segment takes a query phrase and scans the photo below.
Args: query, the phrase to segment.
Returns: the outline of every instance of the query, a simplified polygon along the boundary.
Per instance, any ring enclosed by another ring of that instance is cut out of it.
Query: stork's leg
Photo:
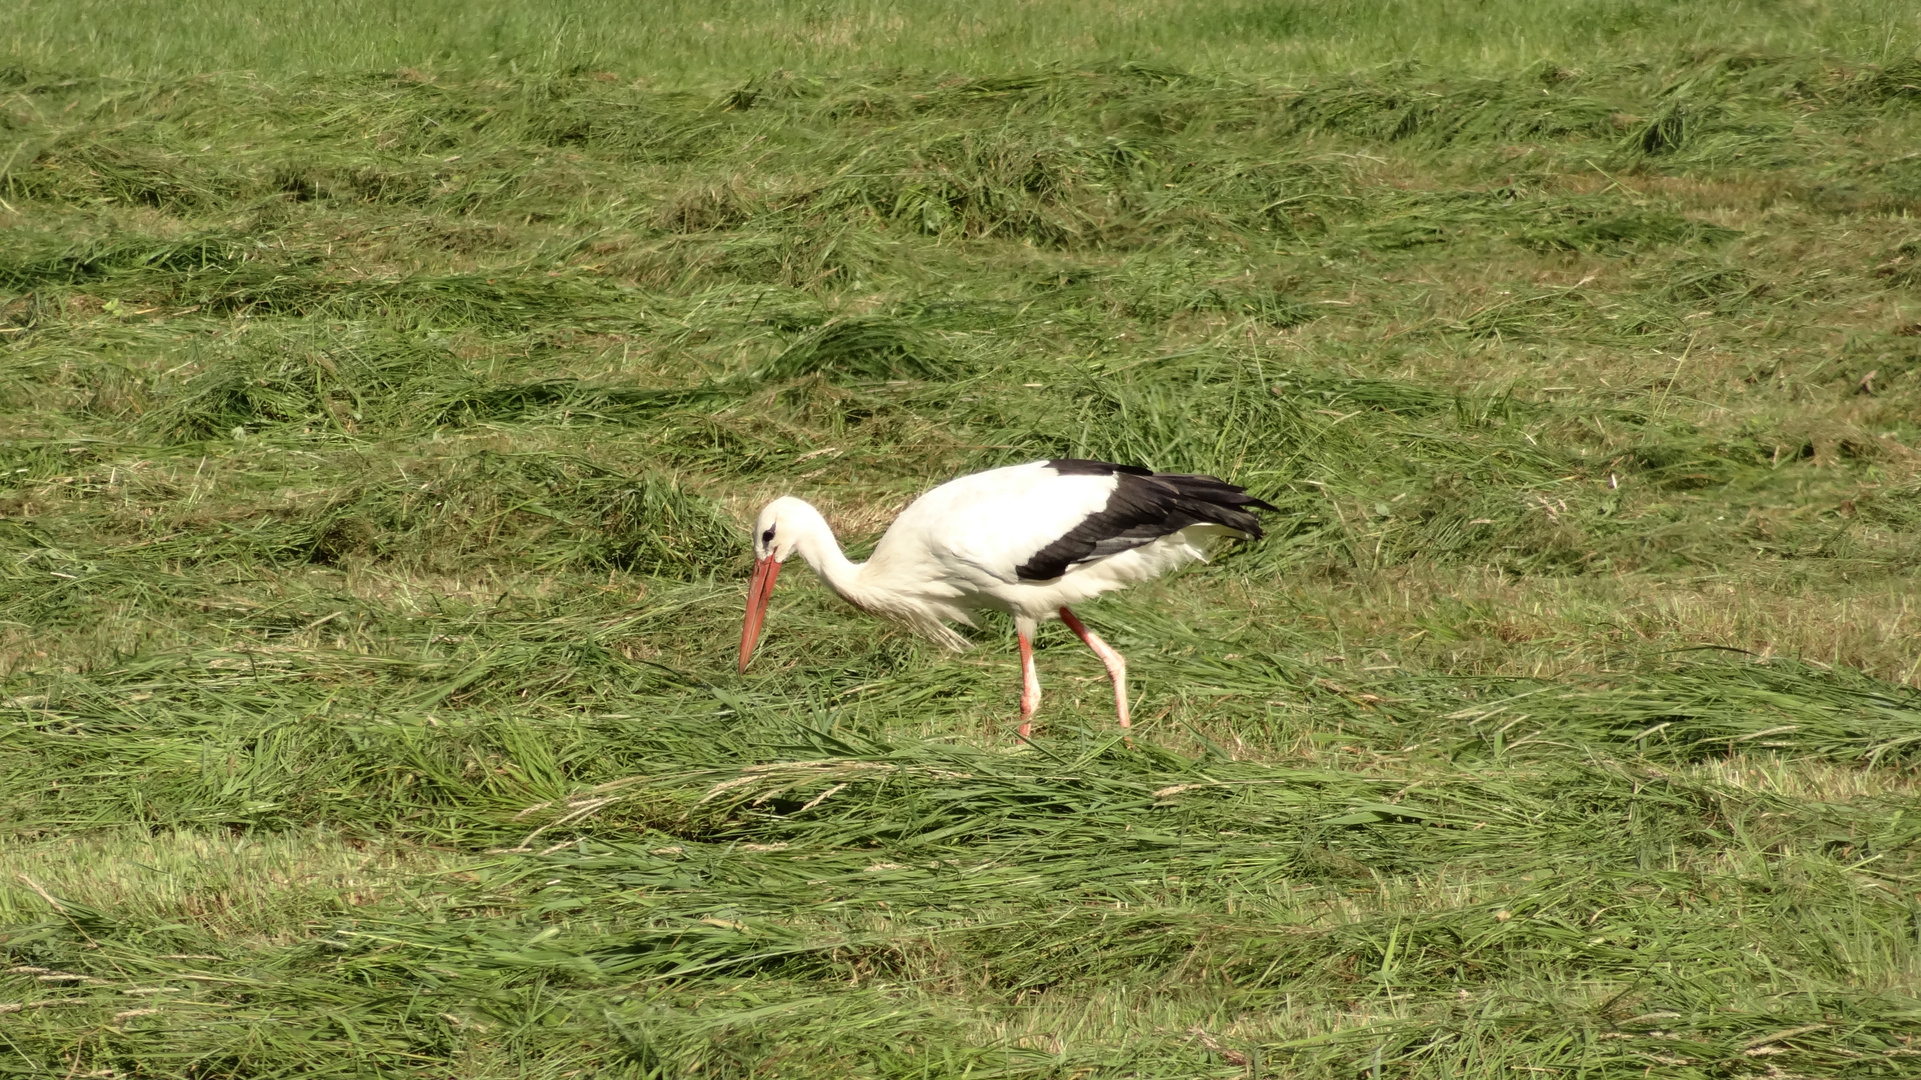
[[[1102,660],[1113,684],[1120,728],[1126,729],[1131,727],[1128,695],[1126,685],[1126,662],[1124,657],[1091,631],[1064,605],[1059,610],[1060,618]]]
[[[1027,740],[1031,733],[1032,718],[1040,703],[1041,693],[1033,653],[1033,640],[1037,627],[1033,619],[1017,618],[1016,625],[1022,671],[1023,687],[1020,701],[1021,719],[1018,735],[1023,740]]]

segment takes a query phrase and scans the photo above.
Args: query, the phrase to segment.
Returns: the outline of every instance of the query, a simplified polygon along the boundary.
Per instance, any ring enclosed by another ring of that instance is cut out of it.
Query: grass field
[[[1897,3],[1019,3],[410,5],[64,4],[0,10],[0,1074],[36,1077],[1892,1077],[1921,1075],[1921,206],[1921,20]],[[1016,742],[1012,628],[991,624],[958,656],[855,616],[803,572],[786,575],[754,673],[733,673],[752,514],[783,492],[817,501],[858,554],[919,489],[967,470],[1060,454],[1231,476],[1280,505],[1269,540],[1082,612],[1133,660],[1138,738],[1119,743],[1099,662],[1056,625],[1040,641],[1048,695],[1033,748]]]

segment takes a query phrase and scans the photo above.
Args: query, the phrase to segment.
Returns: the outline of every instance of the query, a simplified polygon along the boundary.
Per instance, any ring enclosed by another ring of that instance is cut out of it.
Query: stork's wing
[[[1206,474],[1156,474],[1144,470],[1097,462],[1066,459],[1047,462],[1048,466],[1066,476],[1080,472],[1112,475],[1116,483],[1105,505],[1015,568],[1020,580],[1045,580],[1059,577],[1072,566],[1123,552],[1197,524],[1217,524],[1252,540],[1263,536],[1259,521],[1246,507],[1277,508],[1238,487]]]
[[[1273,507],[1214,477],[1154,473],[1142,468],[1073,459],[1057,459],[998,469],[963,477],[928,492],[901,514],[875,551],[873,562],[908,572],[906,563],[929,559],[938,564],[915,573],[922,580],[938,575],[968,579],[980,588],[993,582],[1040,581],[1061,577],[1071,566],[1129,550],[1194,524],[1219,524],[1250,538],[1262,535],[1259,523],[1245,506]]]

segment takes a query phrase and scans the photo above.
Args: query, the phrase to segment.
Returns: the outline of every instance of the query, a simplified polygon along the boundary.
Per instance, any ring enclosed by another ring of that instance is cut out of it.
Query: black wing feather
[[[1264,533],[1250,507],[1271,510],[1279,509],[1239,487],[1207,474],[1158,474],[1144,468],[1078,459],[1056,459],[1046,463],[1062,475],[1114,475],[1118,482],[1106,505],[1016,568],[1017,578],[1032,581],[1057,579],[1074,564],[1125,552],[1196,524],[1215,524],[1234,530],[1247,539],[1259,539]]]

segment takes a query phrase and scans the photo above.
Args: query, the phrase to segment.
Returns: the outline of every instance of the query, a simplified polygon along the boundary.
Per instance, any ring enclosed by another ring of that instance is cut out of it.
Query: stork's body
[[[1101,657],[1113,681],[1120,724],[1129,726],[1124,659],[1076,618],[1068,606],[1147,579],[1205,555],[1223,537],[1257,539],[1262,529],[1248,507],[1275,508],[1235,486],[1209,476],[1153,473],[1146,469],[1073,459],[1057,459],[1001,468],[957,478],[922,495],[895,520],[865,564],[847,560],[822,516],[811,505],[792,497],[778,499],[763,510],[756,530],[756,566],[739,660],[744,672],[757,638],[780,562],[796,551],[836,593],[863,611],[900,621],[954,649],[968,645],[947,623],[973,624],[979,611],[1002,611],[1014,619],[1023,659],[1022,737],[1027,737],[1040,694],[1031,646],[1038,622],[1058,616]]]

